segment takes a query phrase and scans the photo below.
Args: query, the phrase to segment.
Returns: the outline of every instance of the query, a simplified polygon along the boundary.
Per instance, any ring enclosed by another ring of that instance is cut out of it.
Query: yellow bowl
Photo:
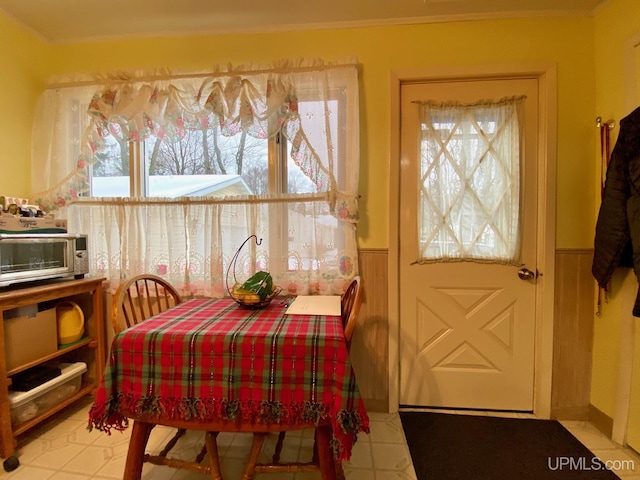
[[[62,345],[74,342],[80,339],[84,332],[84,315],[82,310],[76,303],[69,301],[63,301],[57,304],[56,308],[57,328],[58,344]]]

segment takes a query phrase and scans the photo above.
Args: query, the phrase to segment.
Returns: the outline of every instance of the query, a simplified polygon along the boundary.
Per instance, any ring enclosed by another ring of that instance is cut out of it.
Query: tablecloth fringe
[[[318,425],[323,419],[331,420],[334,436],[331,444],[337,459],[348,460],[359,432],[369,433],[369,419],[362,404],[355,410],[341,410],[336,412],[332,407],[310,402],[295,402],[289,403],[244,400],[216,400],[162,398],[157,396],[139,396],[119,394],[102,401],[98,401],[90,408],[88,430],[96,429],[111,435],[111,430],[122,431],[128,427],[130,420],[119,413],[121,407],[135,414],[190,420],[194,419],[203,422],[219,419],[249,423],[270,423],[291,425],[310,424]]]

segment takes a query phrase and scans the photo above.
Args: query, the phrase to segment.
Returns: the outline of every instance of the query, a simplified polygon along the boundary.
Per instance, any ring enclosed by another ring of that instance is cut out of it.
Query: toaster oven
[[[51,279],[56,278],[81,278],[88,273],[88,266],[87,235],[62,233],[58,234],[37,234],[22,233],[18,234],[0,234],[0,287],[5,287],[16,283]]]

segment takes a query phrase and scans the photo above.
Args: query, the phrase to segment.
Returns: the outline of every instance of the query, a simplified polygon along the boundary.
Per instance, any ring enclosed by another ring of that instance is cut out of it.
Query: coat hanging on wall
[[[620,132],[612,153],[607,171],[600,209],[596,225],[592,273],[601,288],[606,291],[613,273],[617,267],[634,268],[636,276],[640,279],[640,106],[620,121]],[[640,318],[640,287],[633,309],[633,315]]]

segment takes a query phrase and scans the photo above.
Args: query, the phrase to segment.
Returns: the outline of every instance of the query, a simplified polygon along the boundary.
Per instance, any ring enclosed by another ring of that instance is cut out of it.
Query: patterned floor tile
[[[90,402],[79,402],[52,419],[33,429],[22,438],[17,453],[22,466],[12,472],[0,471],[0,480],[113,480],[122,479],[131,429],[107,435],[103,432],[86,430]],[[371,435],[359,435],[351,460],[344,463],[345,480],[417,480],[398,413],[375,413],[370,414]],[[583,421],[567,421],[562,424],[604,461],[619,469],[614,472],[624,480],[640,480],[640,455],[628,449],[617,446],[591,424]],[[218,438],[223,474],[229,480],[240,478],[252,439],[251,434],[221,433]],[[287,432],[282,455],[284,461],[308,461],[311,457],[313,445],[313,430]],[[211,476],[145,464],[143,468],[143,480],[207,480]],[[192,455],[200,450],[202,433],[198,432],[190,432],[181,440],[180,453]],[[158,427],[151,432],[149,448],[158,449],[173,434],[174,428]],[[277,480],[321,480],[318,472],[279,474]],[[277,436],[268,436],[261,458],[262,462],[270,460]],[[273,474],[257,474],[254,480],[272,480]],[[531,418],[531,414],[509,414],[521,418]],[[480,414],[467,411],[451,412],[461,414]]]

